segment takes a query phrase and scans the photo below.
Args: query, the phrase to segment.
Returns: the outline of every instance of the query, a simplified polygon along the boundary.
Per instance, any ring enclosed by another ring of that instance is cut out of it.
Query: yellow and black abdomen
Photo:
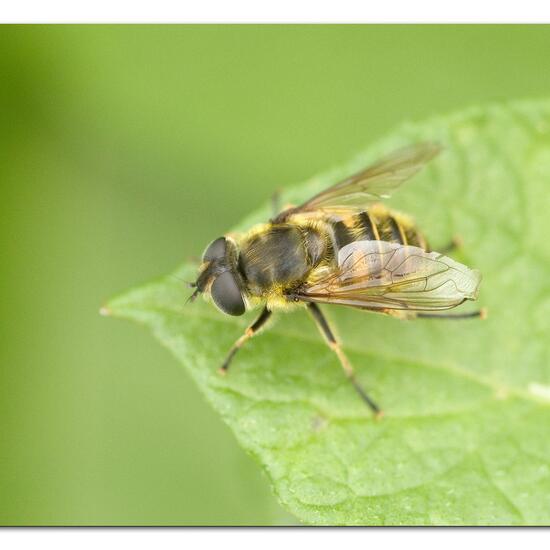
[[[426,240],[410,218],[400,213],[391,211],[382,204],[374,204],[370,209],[360,212],[351,214],[337,218],[329,218],[327,222],[332,232],[336,257],[339,250],[352,242],[367,240],[377,240],[415,246],[426,250],[430,250]]]

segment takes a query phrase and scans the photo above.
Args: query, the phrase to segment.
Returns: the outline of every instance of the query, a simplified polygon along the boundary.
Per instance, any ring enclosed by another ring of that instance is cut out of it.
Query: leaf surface
[[[172,274],[113,299],[107,307],[112,315],[144,323],[186,368],[245,449],[260,461],[281,503],[305,523],[364,525],[549,524],[550,512],[550,101],[535,101],[476,108],[415,124],[406,124],[341,167],[290,190],[284,198],[295,204],[397,148],[417,141],[439,141],[445,151],[401,190],[387,204],[413,215],[436,249],[458,234],[465,244],[453,257],[483,273],[479,304],[489,309],[487,321],[404,321],[333,306],[324,310],[336,326],[361,381],[386,412],[384,420],[376,422],[343,375],[338,363],[304,311],[280,314],[273,325],[241,350],[226,378],[216,374],[226,352],[257,312],[238,319],[224,316],[203,300],[184,306],[189,293],[180,280],[195,280],[195,266],[183,265]],[[266,207],[238,226],[239,231],[270,217]]]

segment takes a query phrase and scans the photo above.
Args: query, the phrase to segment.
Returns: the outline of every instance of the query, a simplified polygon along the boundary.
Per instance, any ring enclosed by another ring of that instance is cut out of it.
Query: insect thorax
[[[327,246],[326,237],[312,227],[300,227],[288,224],[278,224],[253,229],[241,242],[238,266],[249,291],[253,295],[261,295],[271,292],[274,286],[279,289],[290,288],[304,281],[308,274],[321,260],[325,254]]]

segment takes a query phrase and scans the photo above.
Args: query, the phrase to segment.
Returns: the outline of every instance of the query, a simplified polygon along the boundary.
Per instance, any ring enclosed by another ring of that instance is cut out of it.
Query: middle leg
[[[336,338],[329,325],[327,320],[316,303],[308,303],[308,310],[312,315],[320,331],[326,340],[329,346],[336,354],[347,377],[351,382],[355,389],[362,399],[371,409],[375,414],[377,418],[381,418],[384,414],[379,407],[367,393],[357,380],[352,366]]]

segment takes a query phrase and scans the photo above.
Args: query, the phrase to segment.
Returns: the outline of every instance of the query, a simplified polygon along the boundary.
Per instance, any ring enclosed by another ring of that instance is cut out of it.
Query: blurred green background
[[[0,156],[2,267],[2,331],[0,389],[0,524],[284,524],[296,521],[278,506],[259,467],[237,445],[228,429],[213,413],[177,362],[139,327],[98,316],[100,303],[115,293],[169,271],[186,258],[200,255],[205,245],[267,199],[276,187],[291,185],[340,162],[399,123],[485,101],[549,94],[550,27],[540,26],[5,26],[0,28]]]

